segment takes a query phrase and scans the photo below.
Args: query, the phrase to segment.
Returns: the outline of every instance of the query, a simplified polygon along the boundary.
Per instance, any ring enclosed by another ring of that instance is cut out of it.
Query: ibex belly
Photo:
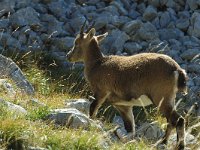
[[[143,107],[153,104],[151,100],[148,96],[144,95],[141,95],[139,98],[135,99],[133,98],[129,101],[122,100],[114,102],[112,103],[115,105],[130,106],[142,106]]]

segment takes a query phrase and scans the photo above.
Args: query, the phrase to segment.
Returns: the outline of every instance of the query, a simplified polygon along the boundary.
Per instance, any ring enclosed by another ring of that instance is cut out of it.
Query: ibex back
[[[84,26],[83,24],[80,32],[75,39],[73,48],[68,52],[67,57],[69,61],[74,62],[81,61],[85,64],[84,72],[86,79],[87,79],[94,94],[95,100],[91,103],[90,110],[90,116],[95,117],[100,106],[106,101],[110,102],[119,112],[123,118],[126,130],[132,133],[134,138],[135,132],[135,126],[134,117],[132,111],[132,106],[146,106],[152,104],[156,105],[166,118],[168,123],[166,133],[162,140],[163,143],[166,143],[172,129],[175,127],[177,132],[177,145],[178,149],[184,149],[184,137],[185,123],[184,118],[177,113],[175,109],[175,99],[177,91],[187,93],[186,83],[187,77],[185,71],[170,57],[166,55],[153,53],[144,53],[131,56],[104,56],[101,52],[98,43],[106,37],[107,33],[95,37],[95,29],[93,28],[86,32],[83,32]]]

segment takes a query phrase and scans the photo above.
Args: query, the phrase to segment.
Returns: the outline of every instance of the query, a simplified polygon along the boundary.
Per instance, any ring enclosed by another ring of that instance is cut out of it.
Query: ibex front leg
[[[124,122],[125,129],[127,130],[128,134],[126,137],[122,137],[123,142],[128,142],[128,141],[133,139],[135,136],[135,125],[134,116],[132,111],[132,107],[128,106],[115,106],[115,107],[119,112]]]
[[[97,114],[98,110],[101,106],[106,100],[109,95],[109,93],[105,94],[97,93],[94,95],[95,100],[93,100],[90,106],[90,112],[89,113],[91,118],[95,118],[95,117]]]

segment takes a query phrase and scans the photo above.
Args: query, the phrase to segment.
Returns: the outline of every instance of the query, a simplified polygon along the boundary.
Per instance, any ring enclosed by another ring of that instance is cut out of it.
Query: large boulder
[[[19,10],[12,15],[11,14],[10,21],[12,25],[12,26],[17,27],[21,27],[26,25],[33,26],[38,26],[40,25],[39,14],[31,7],[26,7],[28,8],[24,8]]]

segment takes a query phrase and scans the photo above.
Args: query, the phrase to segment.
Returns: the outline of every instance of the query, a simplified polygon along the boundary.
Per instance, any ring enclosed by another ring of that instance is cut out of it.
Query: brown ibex
[[[101,52],[99,46],[99,42],[107,36],[107,33],[101,35],[95,36],[96,29],[92,28],[85,33],[84,30],[85,22],[75,40],[73,48],[68,52],[67,57],[70,62],[83,62],[85,66],[84,69],[84,74],[90,85],[92,91],[93,91],[95,99],[91,104],[90,109],[90,116],[95,117],[100,106],[106,101],[110,102],[120,113],[124,121],[125,129],[129,132],[131,132],[134,138],[135,132],[135,126],[134,117],[132,111],[132,106],[146,106],[151,104],[155,104],[161,112],[167,119],[168,124],[166,132],[162,142],[166,143],[172,129],[175,127],[177,132],[177,143],[178,149],[184,149],[184,138],[185,122],[183,117],[178,114],[175,108],[175,98],[177,92],[187,92],[186,82],[187,76],[184,70],[170,57],[166,55],[153,53],[143,53],[130,56],[104,56]]]

